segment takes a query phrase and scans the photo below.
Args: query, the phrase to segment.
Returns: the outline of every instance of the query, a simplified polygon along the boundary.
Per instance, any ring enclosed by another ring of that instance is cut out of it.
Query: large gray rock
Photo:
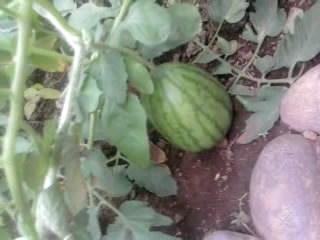
[[[220,230],[221,231],[216,231],[209,234],[205,236],[203,240],[258,240],[258,239],[252,236],[235,232]]]
[[[280,111],[281,120],[292,128],[296,130],[301,132],[309,130],[320,133],[320,65],[316,66],[308,71],[299,79],[292,85],[282,100],[281,104]]]
[[[320,240],[320,167],[314,142],[306,139],[302,136],[297,134],[285,134],[274,139],[265,146],[258,159],[251,176],[249,204],[254,225],[264,240]]]

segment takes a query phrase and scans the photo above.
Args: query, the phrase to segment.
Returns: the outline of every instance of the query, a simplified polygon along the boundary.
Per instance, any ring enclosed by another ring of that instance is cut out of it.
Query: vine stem
[[[117,215],[121,218],[122,221],[126,223],[127,221],[125,216],[115,207],[108,201],[101,196],[98,192],[92,189],[93,195],[98,198],[101,203],[105,205]]]
[[[236,77],[241,74],[243,75],[241,76],[248,79],[251,81],[262,84],[282,84],[286,83],[291,84],[291,83],[287,78],[273,79],[263,79],[251,76],[239,69],[230,64],[228,61],[223,58],[219,56],[218,55],[216,60],[220,62],[221,64],[225,64],[230,66],[233,72],[231,74]],[[205,45],[200,42],[201,41],[195,40],[194,41],[195,43],[203,48],[205,48]],[[299,75],[301,76],[301,71]],[[211,49],[210,51],[212,51]]]
[[[97,116],[97,112],[92,112],[94,113],[90,113],[89,118],[89,124],[90,122],[89,128],[89,132],[88,139],[87,148],[89,151],[92,150],[93,145],[94,141],[94,137],[96,126]]]
[[[117,50],[117,51],[135,59],[137,61],[145,66],[151,70],[152,70],[156,67],[153,63],[146,60],[142,57],[135,51],[131,49],[127,48],[113,46],[109,44],[102,43],[98,43],[94,45],[99,48],[107,48]]]
[[[18,28],[17,52],[14,60],[16,61],[14,76],[11,86],[11,94],[10,109],[7,128],[5,133],[3,145],[2,160],[7,182],[14,202],[17,209],[20,214],[24,231],[24,233],[28,239],[37,240],[38,236],[35,228],[34,223],[27,200],[26,201],[19,169],[19,163],[15,152],[17,136],[20,126],[22,117],[23,101],[23,96],[27,73],[27,66],[26,61],[28,57],[28,53],[29,39],[31,32],[32,4],[32,0],[21,0],[19,9]]]
[[[61,59],[69,63],[72,62],[73,58],[73,57],[66,55],[61,54],[55,51],[44,49],[42,48],[32,47],[31,50],[32,53],[40,55],[46,57],[51,57],[57,59]]]
[[[253,55],[250,60],[242,70],[240,70],[240,72],[233,83],[231,87],[231,88],[235,86],[239,81],[241,78],[247,76],[246,72],[251,65],[255,59],[260,50],[261,47],[264,41],[264,36],[258,36],[258,39],[260,39],[256,48]],[[260,82],[259,80],[258,83]]]
[[[215,41],[218,36],[219,33],[221,29],[224,22],[224,20],[222,20],[220,24],[218,26],[216,31],[214,35],[207,46],[202,46],[203,50],[202,52],[198,54],[196,58],[191,62],[192,64],[196,62],[205,52],[209,50],[209,52],[210,50],[211,52],[210,47]]]
[[[132,0],[124,0],[124,2],[123,2],[119,13],[117,17],[116,17],[110,32],[109,37],[110,38],[112,36],[119,26],[121,22],[124,18],[125,17],[130,6],[132,2]]]

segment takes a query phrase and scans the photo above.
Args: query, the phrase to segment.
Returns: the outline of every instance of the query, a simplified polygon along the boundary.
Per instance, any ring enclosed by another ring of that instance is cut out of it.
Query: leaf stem
[[[96,128],[97,112],[93,112],[95,113],[90,113],[89,118],[89,130],[88,141],[87,146],[88,150],[91,150],[93,146],[95,131]]]
[[[202,52],[197,55],[197,57],[190,63],[194,63],[200,58],[201,58],[204,53],[209,50],[210,51],[211,51],[210,47],[215,41],[218,36],[219,33],[221,29],[224,22],[224,19],[218,26],[216,31],[214,35],[210,41],[208,45],[204,45],[202,46],[203,50]]]
[[[270,79],[260,78],[254,77],[250,75],[235,67],[226,60],[219,56],[217,56],[216,60],[220,62],[221,64],[225,64],[230,66],[233,72],[231,74],[236,77],[241,74],[243,75],[241,76],[251,81],[262,84],[281,84],[290,83],[287,78],[275,79]],[[197,40],[194,40],[195,43],[204,48],[206,46]],[[208,49],[211,51],[213,50]]]
[[[123,2],[119,13],[117,17],[116,17],[112,27],[108,38],[110,38],[112,36],[119,26],[121,22],[124,18],[125,17],[130,6],[132,2],[132,0],[124,0],[124,2]]]
[[[101,43],[97,43],[94,45],[98,48],[102,49],[107,48],[116,50],[120,52],[121,53],[133,58],[137,61],[145,66],[151,70],[152,70],[156,67],[153,63],[146,60],[142,57],[135,51],[131,49],[122,47],[118,47],[110,45],[110,44]]]
[[[66,130],[69,125],[72,114],[72,109],[76,92],[78,81],[79,83],[80,76],[81,66],[83,55],[83,48],[81,45],[72,46],[74,47],[74,57],[69,76],[70,80],[67,87],[66,97],[65,98],[63,107],[61,113],[58,129],[58,133],[60,133]]]
[[[2,6],[0,6],[0,17],[3,13],[6,14],[11,17],[15,18],[19,18],[19,14],[18,14],[10,9],[6,7]]]
[[[105,205],[117,215],[120,217],[123,222],[127,222],[126,217],[115,207],[108,201],[101,196],[97,191],[93,190],[92,191],[94,196],[98,198],[101,203]]]
[[[24,93],[27,69],[26,61],[28,57],[28,51],[29,39],[31,31],[32,5],[32,0],[21,0],[19,10],[18,27],[19,29],[18,34],[16,58],[15,71],[13,80],[11,86],[11,91],[12,93],[10,110],[6,132],[4,137],[2,159],[7,182],[15,205],[20,215],[25,232],[24,233],[28,239],[37,240],[38,236],[35,228],[33,219],[24,192],[21,178],[15,151],[17,136],[20,125],[21,124],[23,104],[23,93]]]
[[[55,51],[50,50],[41,48],[33,47],[32,47],[31,51],[32,53],[46,57],[51,57],[57,59],[62,59],[67,62],[70,63],[72,62],[73,58],[73,57],[61,54]]]
[[[250,60],[242,70],[240,70],[240,72],[233,83],[231,87],[231,88],[235,86],[239,81],[242,77],[249,76],[246,73],[247,70],[251,65],[255,59],[259,52],[262,45],[264,41],[264,36],[257,39],[260,39],[256,48],[253,55]],[[260,82],[259,80],[258,82]]]

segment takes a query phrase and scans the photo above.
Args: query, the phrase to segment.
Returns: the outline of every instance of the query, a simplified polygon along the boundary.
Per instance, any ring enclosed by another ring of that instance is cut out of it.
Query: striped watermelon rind
[[[230,97],[222,85],[216,79],[200,69],[190,65],[178,63],[168,63],[157,66],[151,73],[154,83],[154,92],[150,95],[142,95],[141,99],[147,113],[149,119],[156,129],[172,144],[181,149],[192,152],[197,152],[211,148],[220,142],[225,136],[231,124],[232,118],[232,105]]]

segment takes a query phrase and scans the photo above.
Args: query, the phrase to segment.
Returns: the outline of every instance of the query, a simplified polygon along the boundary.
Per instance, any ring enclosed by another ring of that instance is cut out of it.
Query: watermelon
[[[225,136],[231,124],[232,118],[232,105],[230,97],[222,85],[213,77],[196,67],[190,65],[178,63],[166,63],[156,67],[150,74],[154,83],[154,92],[151,94],[145,94],[140,96],[150,121],[159,132],[173,145],[183,150],[193,152],[197,152],[211,148],[220,142]]]

